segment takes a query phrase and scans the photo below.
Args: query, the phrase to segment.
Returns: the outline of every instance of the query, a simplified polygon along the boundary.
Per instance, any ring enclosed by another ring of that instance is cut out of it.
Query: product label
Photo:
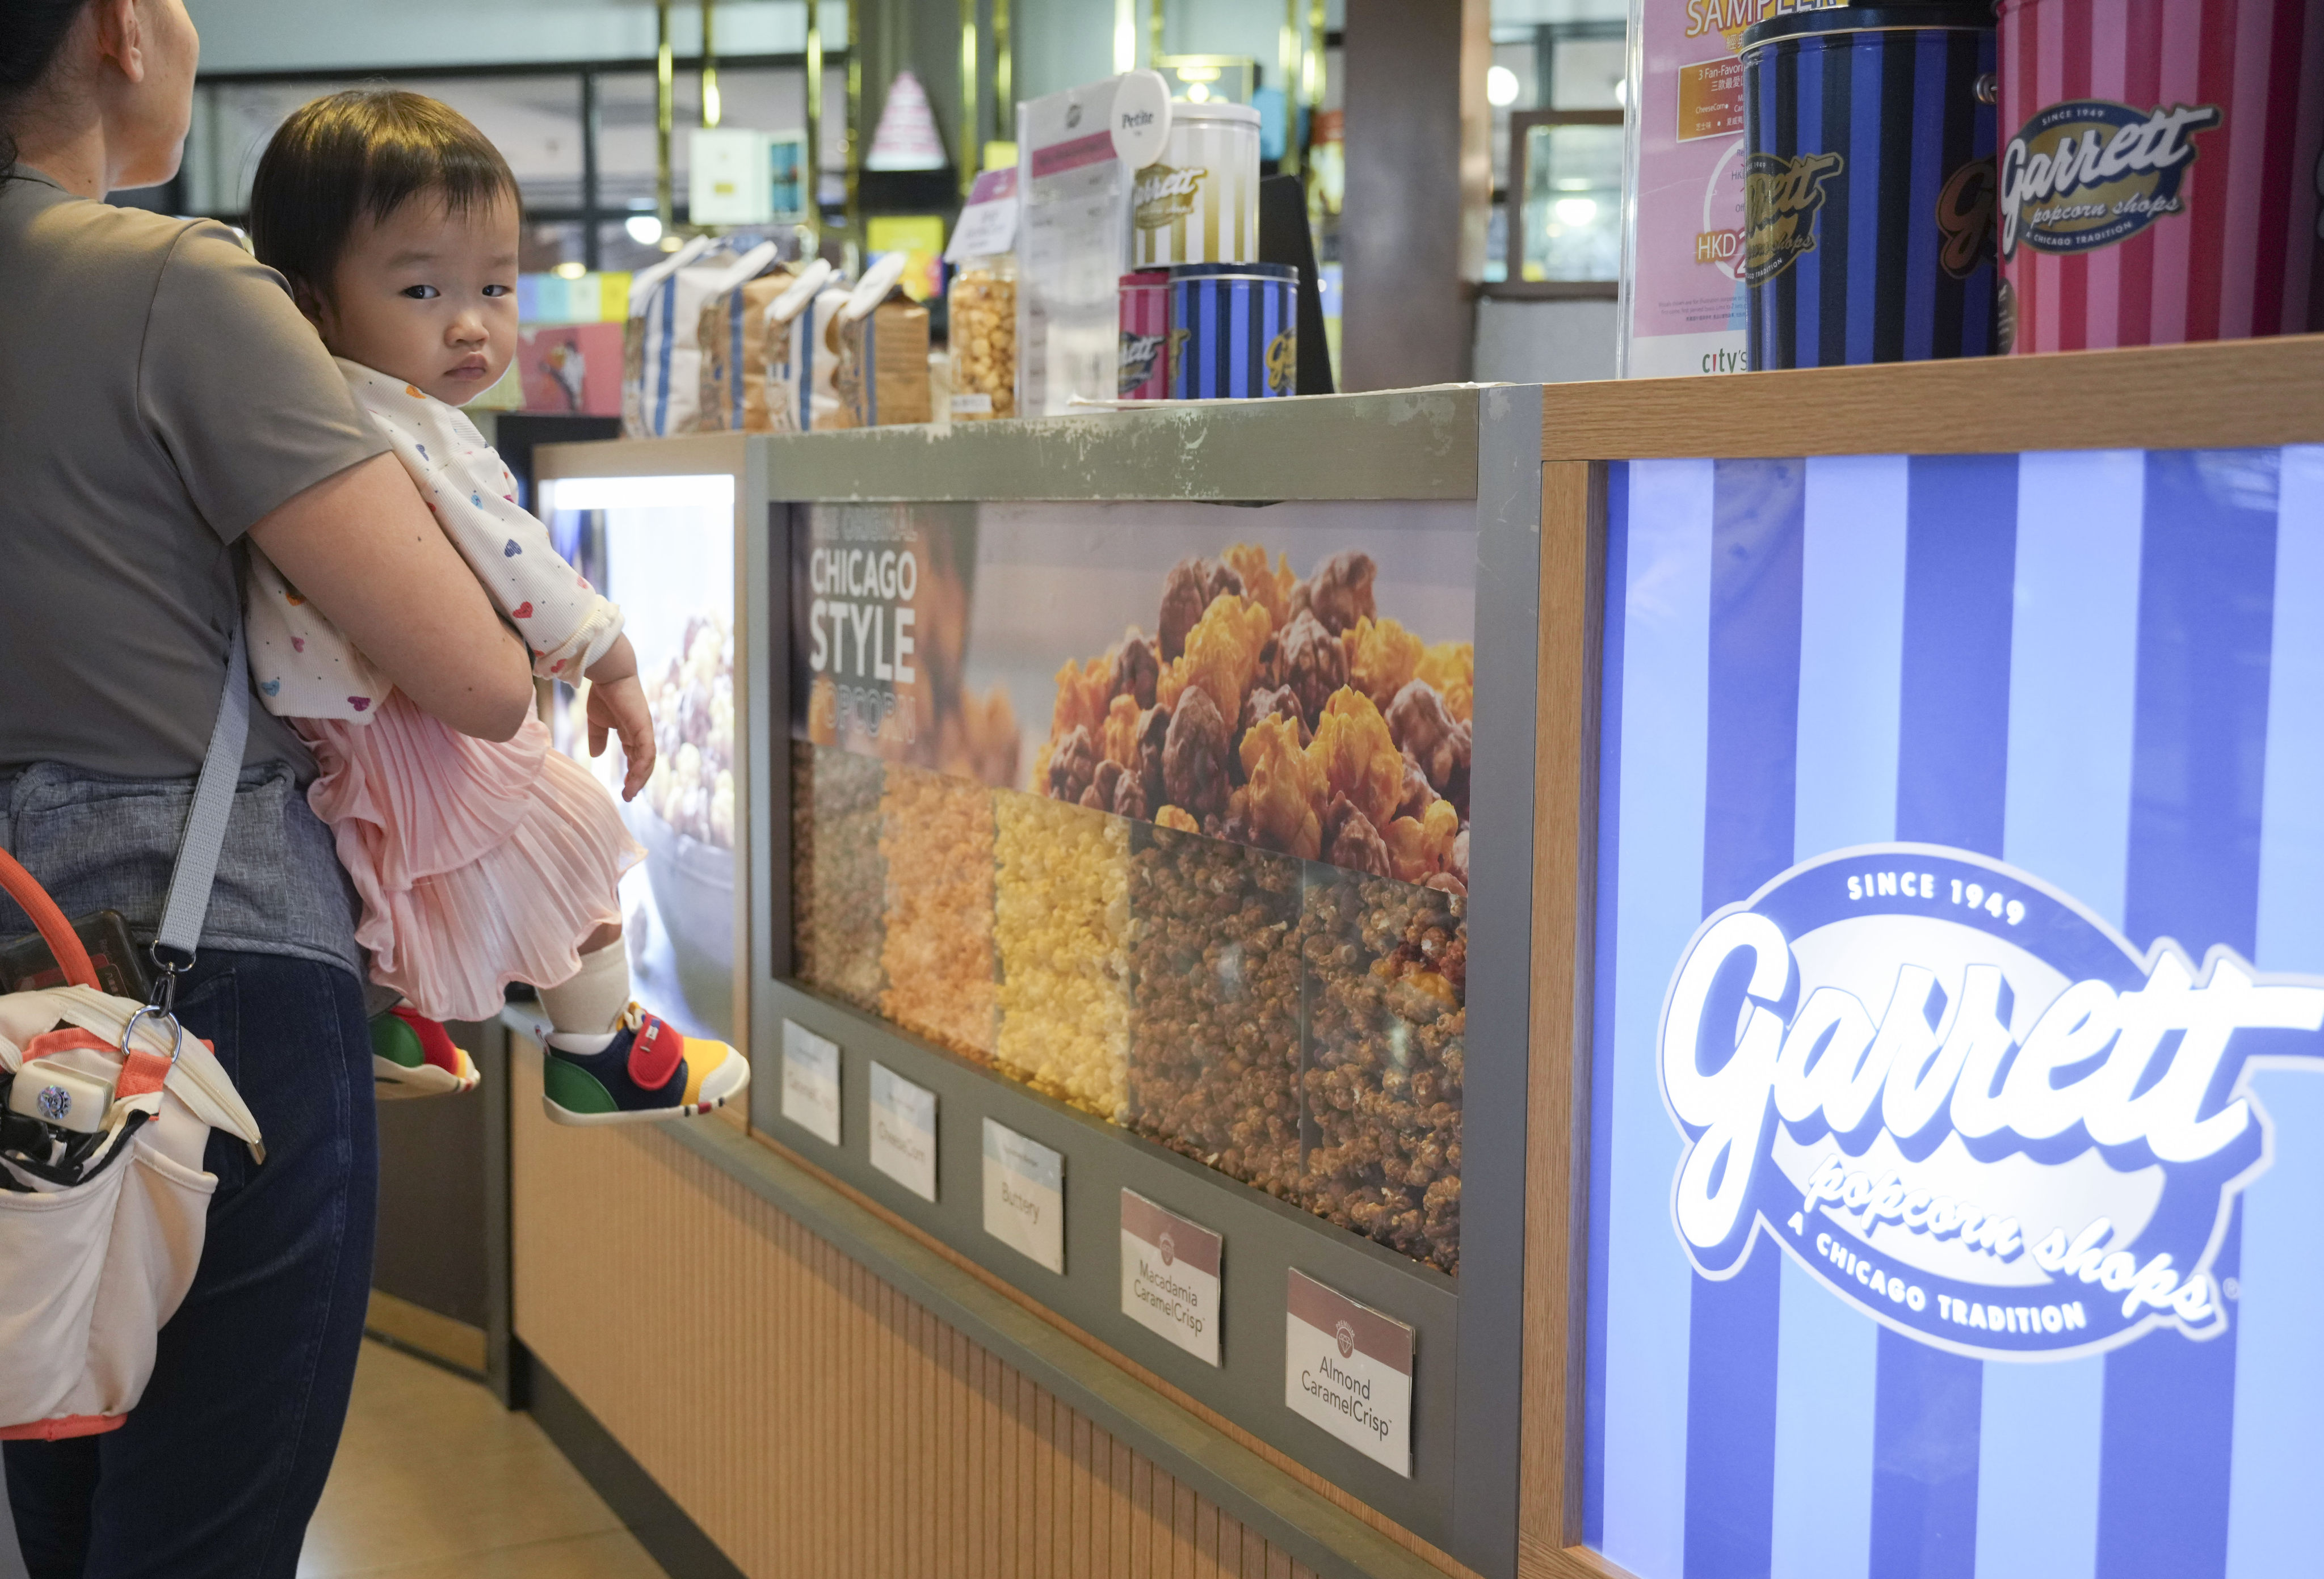
[[[1286,1404],[1292,1411],[1407,1479],[1411,1473],[1411,1400],[1414,1351],[1413,1329],[1292,1269],[1286,1277]]]
[[[781,1109],[783,1117],[835,1147],[841,1143],[840,1088],[840,1050],[836,1044],[787,1019],[783,1024],[783,1075]]]
[[[1675,140],[1682,142],[1711,137],[1741,135],[1744,129],[1745,101],[1743,64],[1737,57],[1683,66],[1678,71],[1678,124]]]
[[[1816,221],[1829,184],[1843,171],[1844,157],[1836,151],[1820,151],[1791,157],[1765,152],[1750,154],[1746,162],[1746,220],[1740,274],[1746,284],[1756,286],[1779,276],[1803,254],[1815,249],[1817,235]]]
[[[1219,1339],[1222,1237],[1125,1189],[1120,1200],[1121,1308],[1124,1314],[1194,1356],[1216,1367],[1222,1363]]]
[[[1204,167],[1174,168],[1158,162],[1138,173],[1132,193],[1134,224],[1139,229],[1160,230],[1193,213],[1209,170]]]
[[[2023,871],[1963,849],[1901,844],[1863,847],[1804,862],[1703,923],[1680,959],[1665,999],[1658,1051],[1663,1094],[1688,1143],[1672,1198],[1674,1225],[1696,1269],[1714,1280],[1739,1271],[1763,1230],[1841,1296],[1887,1326],[1932,1346],[1983,1359],[2051,1359],[2116,1348],[2160,1327],[2201,1341],[2225,1331],[2234,1290],[2213,1274],[2237,1194],[2271,1165],[2273,1129],[2246,1085],[2252,1069],[2272,1065],[2324,1071],[2324,980],[2262,976],[2223,944],[2194,961],[2170,938],[2141,955],[2105,919]]]
[[[1051,1271],[1062,1275],[1065,1270],[1063,1154],[988,1118],[982,1127],[983,1226],[986,1232]]]
[[[2055,253],[2082,252],[2118,243],[2184,207],[2181,187],[2199,151],[2195,135],[2222,127],[2223,113],[2218,106],[2178,106],[2142,110],[2107,100],[2076,100],[2052,105],[2038,112],[2007,144],[2000,162],[2001,255],[2010,259],[2020,244]]]
[[[1964,162],[1949,177],[1937,199],[1936,221],[1943,241],[1939,258],[1941,267],[1954,279],[1964,279],[1990,262],[1997,179],[1994,159],[1987,157]]]
[[[870,1160],[873,1166],[927,1201],[936,1200],[937,1098],[933,1091],[899,1077],[878,1061],[870,1064]]]
[[[1017,167],[1011,166],[982,172],[976,179],[945,253],[945,261],[953,262],[1010,252],[1014,247],[1019,215]]]
[[[1167,337],[1164,334],[1139,335],[1124,330],[1120,335],[1120,392],[1123,399],[1139,398],[1139,392],[1162,371]]]

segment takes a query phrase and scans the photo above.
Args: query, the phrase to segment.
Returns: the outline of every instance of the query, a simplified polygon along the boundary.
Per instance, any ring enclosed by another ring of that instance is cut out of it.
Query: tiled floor
[[[365,1343],[346,1428],[320,1508],[309,1529],[299,1574],[315,1579],[661,1579],[662,1572],[527,1415],[505,1412],[481,1386],[376,1343]]]

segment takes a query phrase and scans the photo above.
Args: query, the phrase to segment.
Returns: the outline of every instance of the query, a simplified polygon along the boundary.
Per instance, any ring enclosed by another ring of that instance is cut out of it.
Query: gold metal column
[[[674,63],[671,33],[670,0],[656,0],[657,32],[657,201],[662,246],[669,251],[678,244],[675,236],[672,149],[671,145],[674,108]]]
[[[994,98],[991,135],[997,140],[1013,142],[1016,136],[1013,92],[1013,49],[1010,32],[1010,0],[991,0],[992,9]]]
[[[722,103],[718,85],[714,41],[714,18],[715,0],[700,0],[701,21],[700,117],[702,127],[712,128],[719,126],[722,116]]]
[[[964,198],[970,192],[981,164],[979,96],[979,0],[960,0],[961,32],[960,52],[961,105],[956,160],[960,188]]]
[[[823,42],[819,19],[819,0],[807,0],[805,54],[806,149],[803,179],[807,219],[804,228],[802,257],[812,259],[820,249],[822,228],[819,192],[824,83]]]
[[[1279,165],[1282,173],[1297,175],[1301,168],[1300,124],[1301,96],[1303,91],[1300,0],[1285,0],[1285,17],[1279,39],[1279,66],[1286,121],[1284,151]]]

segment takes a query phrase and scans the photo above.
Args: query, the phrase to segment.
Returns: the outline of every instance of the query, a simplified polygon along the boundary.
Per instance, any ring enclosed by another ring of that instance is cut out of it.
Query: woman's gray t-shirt
[[[386,450],[278,275],[249,257],[226,228],[80,199],[22,166],[0,189],[0,843],[24,862],[69,914],[115,907],[141,927],[154,921],[217,709],[238,600],[235,546],[250,527],[308,487]],[[254,707],[244,771],[204,931],[205,944],[315,958],[357,968],[349,894],[327,831],[309,809],[300,788],[315,771],[311,755],[282,721]],[[20,911],[0,899],[0,935],[26,929]]]
[[[9,300],[0,317],[0,772],[49,760],[120,777],[179,777],[198,771],[209,733],[238,597],[233,546],[252,525],[308,487],[388,448],[357,407],[316,333],[297,310],[281,277],[247,255],[226,229],[78,198],[23,168],[0,187],[0,272]],[[282,721],[254,709],[245,763],[289,762],[302,780],[314,771],[308,751]]]

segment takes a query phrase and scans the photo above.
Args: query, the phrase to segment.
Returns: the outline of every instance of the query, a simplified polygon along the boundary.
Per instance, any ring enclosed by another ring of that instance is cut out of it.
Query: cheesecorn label
[[[1062,1275],[1065,1270],[1063,1154],[988,1118],[982,1129],[984,1231],[1053,1272]]]
[[[937,1097],[932,1090],[905,1079],[876,1060],[870,1065],[870,1160],[874,1167],[927,1201],[936,1200]]]
[[[1222,1364],[1220,1344],[1222,1236],[1171,1212],[1126,1188],[1120,1201],[1121,1308],[1125,1315],[1213,1367]]]
[[[2240,1193],[2273,1161],[2273,1125],[2249,1088],[2250,1074],[2267,1066],[2324,1071],[2324,980],[2262,975],[2225,945],[2195,959],[2168,937],[2143,955],[2098,914],[2024,871],[1958,848],[1893,843],[1843,850],[1801,864],[1703,923],[1683,955],[1664,1004],[1658,1060],[1665,1104],[1689,1142],[1671,1195],[1674,1225],[1695,1269],[1712,1280],[1739,1272],[1761,1232],[1772,1233],[1807,1271],[1884,1325],[1934,1347],[1986,1360],[2049,1360],[2112,1350],[2160,1329],[2199,1342],[2225,1333],[2236,1290],[2213,1274]]]
[[[1402,1476],[1411,1476],[1411,1402],[1415,1336],[1412,1327],[1351,1299],[1294,1269],[1286,1272],[1286,1404],[1292,1411]]]
[[[840,1051],[837,1044],[787,1019],[783,1023],[783,1070],[781,1110],[784,1118],[833,1146],[841,1144],[840,1084]]]

